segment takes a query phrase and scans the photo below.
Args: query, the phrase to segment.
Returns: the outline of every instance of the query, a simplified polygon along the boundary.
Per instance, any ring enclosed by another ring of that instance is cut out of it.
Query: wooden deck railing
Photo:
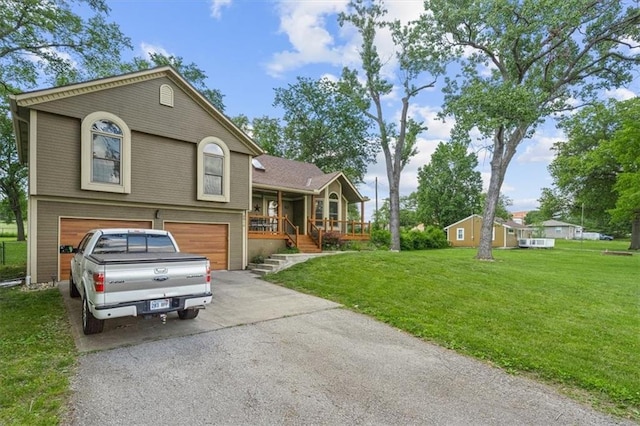
[[[288,218],[289,217],[285,216],[282,221],[284,233],[289,239],[294,247],[298,247],[299,233],[299,227],[294,225]]]
[[[355,220],[348,221],[329,219],[313,219],[309,218],[309,223],[313,223],[316,227],[321,228],[326,232],[334,231],[339,233],[344,237],[349,237],[367,239],[371,237],[371,222],[353,221]]]
[[[317,247],[322,248],[322,238],[323,230],[314,224],[312,219],[308,219],[308,234],[314,242],[315,243]]]

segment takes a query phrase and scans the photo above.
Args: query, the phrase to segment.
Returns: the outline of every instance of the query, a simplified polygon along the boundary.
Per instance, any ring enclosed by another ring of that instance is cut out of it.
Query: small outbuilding
[[[481,215],[473,214],[463,219],[444,228],[449,242],[452,247],[476,247],[479,245],[482,220]],[[532,233],[531,229],[525,226],[512,221],[505,221],[497,218],[494,222],[492,238],[492,247],[497,248],[513,248],[518,247],[518,240],[531,237]]]

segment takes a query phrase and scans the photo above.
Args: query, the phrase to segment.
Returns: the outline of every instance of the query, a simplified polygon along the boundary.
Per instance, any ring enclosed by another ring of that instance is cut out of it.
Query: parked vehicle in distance
[[[180,252],[177,244],[169,231],[141,229],[96,229],[88,232],[82,239],[77,247],[61,245],[60,252],[75,254],[71,261],[71,271],[69,279],[69,289],[71,297],[80,297],[82,301],[82,327],[85,335],[103,332],[105,319],[129,316],[159,317],[164,321],[168,312],[177,312],[180,319],[195,319],[200,310],[212,301],[209,260],[203,256]]]
[[[608,235],[604,234],[600,234],[599,239],[602,240],[606,240],[610,241],[614,239],[613,236]]]

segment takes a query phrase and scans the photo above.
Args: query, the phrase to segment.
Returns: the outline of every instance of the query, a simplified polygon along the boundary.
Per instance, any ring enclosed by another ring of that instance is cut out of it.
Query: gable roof
[[[570,227],[581,228],[581,226],[555,220],[551,219],[553,220],[549,220],[543,221],[543,226],[548,227]]]
[[[504,220],[500,218],[496,218],[494,221],[494,225],[502,226],[507,228],[522,229],[529,229],[528,227],[517,223],[511,220]],[[477,218],[482,220],[482,216],[477,214],[473,214],[452,224],[445,227],[445,230],[450,228],[463,222],[465,222],[472,218]]]
[[[365,201],[368,199],[362,196],[357,189],[342,172],[325,173],[314,164],[297,161],[264,154],[254,158],[264,167],[254,167],[252,179],[254,188],[275,189],[303,193],[316,194],[322,191],[332,182],[339,180],[342,185],[343,193],[349,200]]]
[[[28,156],[29,116],[29,107],[42,103],[71,97],[160,78],[168,78],[231,133],[240,141],[245,144],[252,154],[259,155],[264,151],[243,131],[238,127],[225,115],[215,107],[171,66],[163,66],[146,70],[138,71],[125,74],[57,87],[33,91],[9,96],[11,112],[13,117],[14,130],[18,151],[18,155],[21,162],[26,163]]]

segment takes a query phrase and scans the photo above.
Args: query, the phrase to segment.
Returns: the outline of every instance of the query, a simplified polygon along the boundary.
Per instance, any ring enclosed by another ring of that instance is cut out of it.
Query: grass
[[[522,374],[556,385],[564,392],[603,411],[638,421],[640,417],[640,322],[640,256],[602,256],[601,250],[625,250],[629,244],[621,241],[557,241],[554,250],[494,250],[495,262],[482,262],[474,259],[475,249],[454,249],[414,252],[365,252],[317,258],[265,278],[270,281],[338,302],[354,310],[370,315],[416,336],[500,366],[510,372]]]
[[[66,414],[69,392],[69,379],[72,374],[77,355],[60,292],[56,289],[34,292],[24,292],[18,288],[0,289],[0,371],[0,425],[46,425],[59,424]]]

